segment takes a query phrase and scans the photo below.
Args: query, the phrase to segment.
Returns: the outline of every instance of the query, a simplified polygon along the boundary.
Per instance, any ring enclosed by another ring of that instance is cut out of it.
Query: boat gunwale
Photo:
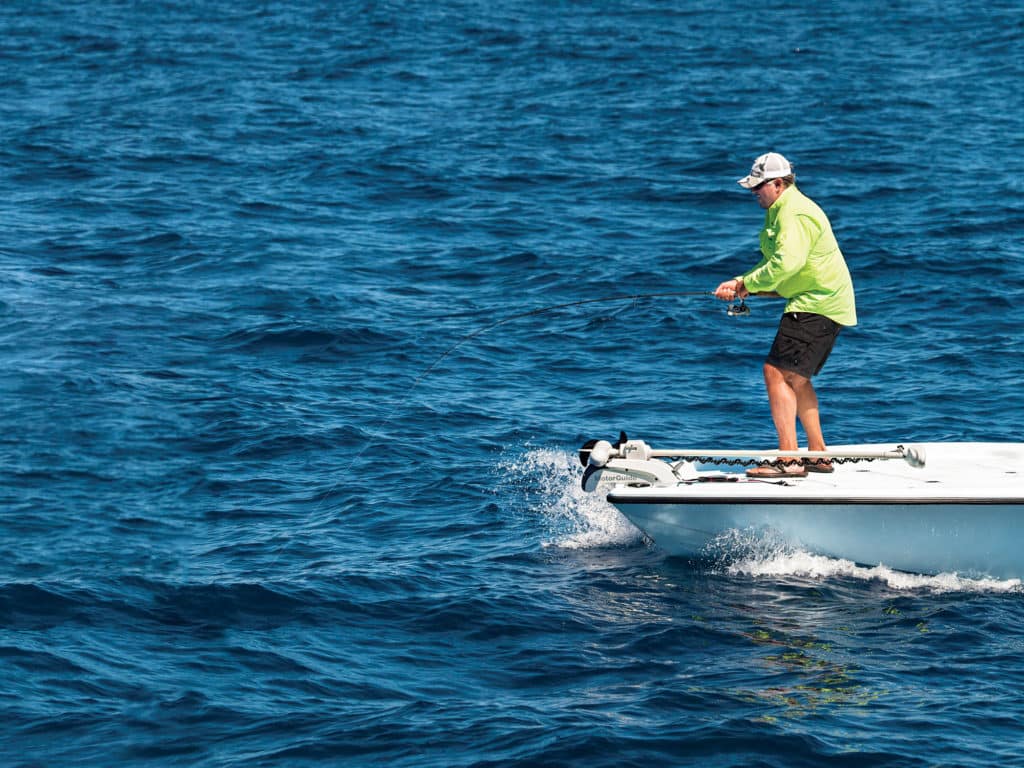
[[[826,497],[805,495],[781,497],[734,496],[730,497],[712,496],[644,496],[640,494],[618,495],[613,491],[609,491],[605,499],[614,505],[730,506],[765,505],[780,506],[809,505],[824,506],[1024,506],[1024,497],[979,497],[975,498],[961,497]]]

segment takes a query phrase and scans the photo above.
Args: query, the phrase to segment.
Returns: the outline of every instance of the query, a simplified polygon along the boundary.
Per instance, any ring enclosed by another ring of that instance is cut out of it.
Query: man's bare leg
[[[820,416],[817,396],[810,379],[800,375],[791,373],[786,377],[789,384],[795,392],[797,401],[797,414],[806,434],[808,443],[808,451],[825,451],[826,447],[820,423]]]
[[[782,370],[766,362],[764,366],[764,375],[772,415],[778,435],[780,450],[797,450],[798,444],[796,429],[796,420],[798,416],[807,436],[809,451],[825,451],[826,447],[821,426],[818,399],[810,379],[794,372]]]
[[[763,368],[764,378],[767,390],[771,414],[778,434],[778,446],[780,450],[797,450],[798,446],[796,427],[796,420],[799,407],[799,403],[796,390],[787,380],[788,376],[795,375],[780,369],[766,362]]]
[[[763,369],[771,413],[777,430],[780,450],[797,450],[798,446],[796,428],[796,420],[799,409],[799,400],[797,392],[787,380],[788,373],[766,362]],[[806,475],[806,471],[801,465],[801,461],[794,459],[779,460],[785,467],[763,465],[747,470],[747,475],[755,477],[778,477],[783,468],[786,474]]]

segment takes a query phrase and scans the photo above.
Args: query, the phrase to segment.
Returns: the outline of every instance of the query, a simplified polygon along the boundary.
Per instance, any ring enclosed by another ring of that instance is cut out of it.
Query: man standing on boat
[[[757,158],[749,174],[737,183],[753,192],[766,214],[760,237],[761,261],[751,270],[719,285],[714,295],[728,301],[753,294],[778,296],[788,299],[777,334],[763,368],[772,417],[777,431],[780,450],[798,450],[796,419],[800,419],[811,451],[827,450],[820,423],[818,400],[810,379],[821,370],[842,327],[857,324],[852,278],[826,215],[816,204],[797,189],[791,163],[779,153],[769,152]],[[746,474],[757,477],[804,476],[808,471],[833,472],[831,462],[807,462],[751,468]]]

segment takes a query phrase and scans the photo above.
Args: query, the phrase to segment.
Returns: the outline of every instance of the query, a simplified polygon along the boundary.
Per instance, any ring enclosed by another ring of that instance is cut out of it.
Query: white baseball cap
[[[744,188],[751,189],[766,181],[787,176],[793,173],[791,164],[783,155],[773,152],[768,152],[758,157],[754,162],[749,175],[737,181]]]

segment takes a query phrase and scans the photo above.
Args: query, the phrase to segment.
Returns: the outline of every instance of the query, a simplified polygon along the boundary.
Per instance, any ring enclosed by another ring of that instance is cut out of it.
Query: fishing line
[[[543,314],[561,309],[570,308],[587,304],[620,301],[677,296],[695,297],[700,296],[714,296],[712,291],[674,291],[664,292],[613,296],[580,300],[552,305],[511,315],[479,328],[463,337],[448,349],[429,366],[414,382],[409,392],[424,378],[428,375],[451,354],[464,344],[488,331],[512,321]]]
[[[627,294],[579,300],[551,305],[510,315],[479,328],[464,336],[446,350],[426,369],[416,378],[403,397],[393,408],[377,428],[378,432],[391,421],[396,411],[406,403],[414,389],[448,357],[466,343],[487,332],[510,322],[555,311],[589,304],[668,297],[693,297],[714,296],[714,291],[671,291],[639,294]],[[730,305],[727,309],[728,316],[744,316],[749,314],[749,309],[741,299],[739,305]]]
[[[491,330],[514,321],[555,311],[589,304],[628,301],[669,297],[702,297],[715,295],[713,291],[667,291],[638,294],[626,294],[579,300],[550,305],[509,315],[482,326],[465,335],[449,347],[438,357],[416,378],[400,400],[395,404],[387,415],[376,427],[370,437],[350,460],[350,466],[362,456],[378,440],[376,436],[391,422],[398,410],[406,404],[417,386],[453,353],[465,344]],[[750,310],[741,298],[738,304],[730,304],[727,308],[727,315],[731,317],[749,316]],[[340,482],[339,480],[323,495],[316,509],[334,492]]]

